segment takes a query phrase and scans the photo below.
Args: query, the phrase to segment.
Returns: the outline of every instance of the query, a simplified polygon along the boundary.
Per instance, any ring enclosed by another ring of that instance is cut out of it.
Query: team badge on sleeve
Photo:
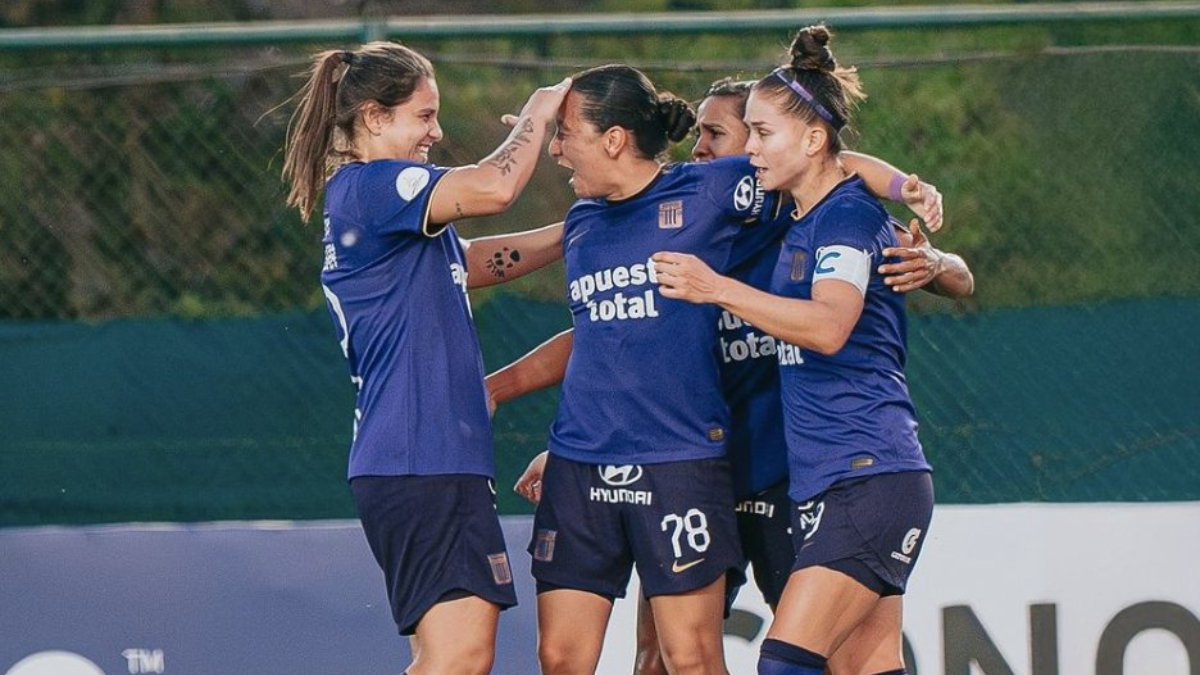
[[[398,196],[405,201],[412,201],[428,184],[430,180],[430,174],[427,169],[420,167],[407,167],[397,175],[395,183]]]
[[[820,247],[816,253],[816,263],[812,280],[814,284],[824,279],[836,279],[853,284],[865,295],[871,271],[871,256],[869,252],[842,245]]]
[[[806,255],[805,251],[801,250],[797,250],[793,254],[790,275],[790,280],[794,282],[800,282],[804,279]]]

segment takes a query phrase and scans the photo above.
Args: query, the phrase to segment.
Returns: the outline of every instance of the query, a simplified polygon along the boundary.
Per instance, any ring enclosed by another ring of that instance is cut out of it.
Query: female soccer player
[[[289,130],[283,176],[292,183],[288,201],[308,219],[321,192],[325,191],[322,285],[357,392],[349,470],[350,484],[367,539],[384,574],[392,612],[401,635],[415,635],[410,673],[482,675],[492,669],[498,613],[516,602],[510,567],[493,501],[492,440],[481,357],[466,294],[469,285],[497,281],[486,270],[496,251],[509,250],[503,277],[513,278],[558,258],[562,231],[556,227],[468,244],[459,240],[451,220],[502,212],[515,200],[533,172],[539,147],[570,83],[536,91],[527,101],[505,143],[478,164],[450,169],[429,165],[428,152],[443,136],[438,120],[439,98],[432,64],[419,53],[397,44],[378,42],[354,50],[318,53]]]
[[[719,320],[722,382],[732,412],[728,448],[737,505],[738,532],[744,556],[770,609],[776,609],[795,559],[789,532],[791,507],[788,491],[787,460],[775,340],[760,329],[725,310]],[[883,249],[883,258],[900,260],[879,266],[885,284],[904,292],[923,287],[946,297],[965,297],[973,292],[973,276],[960,256],[934,249],[914,219],[911,232],[895,227],[901,246]],[[698,161],[743,154],[749,131],[743,120],[747,98],[754,82],[725,79],[714,82],[698,106],[697,139],[691,156]],[[660,675],[664,673],[650,606],[642,600],[638,615],[638,651],[634,675]],[[779,251],[777,247],[767,249],[726,273],[758,289],[768,289]],[[875,158],[844,151],[838,155],[844,166],[880,182],[897,180],[904,175]],[[908,176],[903,183],[907,199],[915,203],[927,196],[932,200],[925,212],[936,226],[941,216],[935,190],[928,186],[922,191],[915,176]],[[732,585],[727,591],[727,608],[731,606],[739,587]]]
[[[755,84],[747,103],[748,151],[764,188],[787,192],[793,200],[792,220],[772,275],[770,294],[714,272],[703,260],[685,253],[665,252],[653,256],[663,297],[717,305],[777,338],[792,500],[796,503],[792,518],[796,560],[760,655],[760,675],[820,675],[828,666],[833,673],[901,673],[901,596],[926,534],[933,507],[932,481],[916,433],[916,421],[903,374],[905,320],[903,297],[888,290],[875,266],[898,241],[885,211],[857,177],[848,176],[837,160],[838,132],[848,123],[852,105],[864,96],[855,71],[838,66],[829,48],[830,33],[823,25],[800,30],[791,47],[791,61]]]
[[[744,158],[701,164],[663,165],[658,158],[670,143],[687,137],[695,118],[685,101],[659,93],[642,73],[626,66],[612,65],[591,69],[574,77],[549,147],[550,155],[573,172],[572,185],[579,199],[569,211],[563,234],[569,301],[575,329],[558,411],[549,435],[550,454],[530,548],[539,595],[539,656],[544,674],[594,673],[614,599],[624,594],[634,563],[656,613],[665,662],[671,673],[724,673],[721,634],[724,575],[740,561],[728,467],[723,455],[729,415],[721,395],[714,345],[716,308],[661,300],[648,258],[666,245],[689,250],[723,269],[733,254],[735,237],[768,225],[749,225],[762,205],[750,165]]]

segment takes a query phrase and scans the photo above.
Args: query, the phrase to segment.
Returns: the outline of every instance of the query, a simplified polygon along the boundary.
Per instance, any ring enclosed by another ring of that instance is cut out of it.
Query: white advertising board
[[[209,675],[222,672],[252,672],[262,675],[395,675],[407,660],[407,643],[397,636],[385,606],[382,580],[355,521],[0,529],[0,675]],[[1200,502],[1190,503],[939,506],[906,600],[906,634],[912,659],[910,675],[1200,675]],[[503,519],[522,606],[502,614],[495,674],[526,675],[536,671],[534,596],[525,549],[531,526],[529,516]],[[746,587],[735,605],[740,621],[728,628],[725,643],[731,675],[752,675],[770,616],[756,588]],[[636,579],[627,599],[617,602],[599,672],[603,675],[625,675],[632,672]]]

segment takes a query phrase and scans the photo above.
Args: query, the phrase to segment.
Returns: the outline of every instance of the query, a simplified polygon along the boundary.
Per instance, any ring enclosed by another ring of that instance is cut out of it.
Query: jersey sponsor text
[[[743,500],[736,505],[735,511],[739,513],[745,513],[762,516],[773,519],[776,505],[768,501],[756,500],[750,500]]]
[[[659,316],[654,288],[650,288],[638,294],[615,293],[611,298],[598,299],[593,297],[597,292],[656,284],[657,280],[652,261],[605,269],[582,276],[570,282],[569,289],[571,300],[584,303],[588,310],[589,319],[593,322],[636,319]]]
[[[742,335],[721,335],[719,342],[724,363],[740,362],[745,360],[776,356],[777,350],[775,337],[750,331]],[[727,311],[722,311],[718,321],[718,329],[723,333],[732,332],[744,327],[753,328],[752,324]]]
[[[633,490],[621,488],[590,487],[589,501],[616,504],[652,505],[653,500],[653,492],[646,490]]]
[[[800,348],[782,341],[777,341],[776,344],[778,360],[781,366],[796,366],[804,364],[803,356]]]

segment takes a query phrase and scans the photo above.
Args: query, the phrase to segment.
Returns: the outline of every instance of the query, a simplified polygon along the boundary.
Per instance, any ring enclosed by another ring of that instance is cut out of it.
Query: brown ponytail
[[[333,145],[334,120],[336,113],[336,75],[345,74],[337,72],[345,65],[341,51],[325,51],[316,56],[307,81],[299,92],[300,102],[290,121],[285,142],[285,158],[282,175],[291,185],[286,204],[298,208],[305,221],[309,220],[317,197],[325,182],[327,160]]]
[[[286,204],[297,208],[305,220],[309,219],[330,172],[346,160],[354,157],[353,145],[359,110],[364,103],[372,101],[389,108],[406,102],[422,81],[434,77],[433,67],[425,57],[404,46],[389,42],[372,42],[355,51],[334,50],[320,52],[315,56],[306,82],[298,93],[299,104],[291,119],[285,141],[283,177],[291,185]]]

